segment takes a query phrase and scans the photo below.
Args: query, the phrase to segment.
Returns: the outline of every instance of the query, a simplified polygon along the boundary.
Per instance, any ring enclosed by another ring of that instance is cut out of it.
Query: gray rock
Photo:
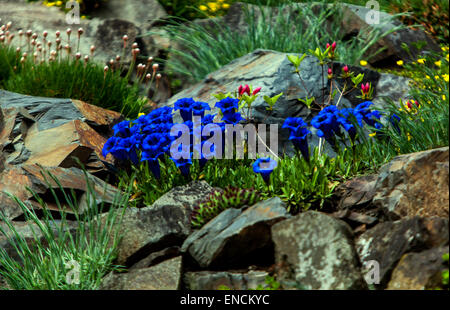
[[[244,211],[240,209],[229,209],[225,210],[199,230],[190,235],[183,244],[181,251],[186,252],[202,267],[218,267],[223,266],[238,265],[250,257],[255,251],[263,249],[271,245],[270,232],[270,227],[274,224],[288,217],[284,204],[278,197],[276,197],[258,203]]]
[[[99,288],[101,290],[175,290],[179,289],[181,279],[182,261],[182,257],[178,256],[149,268],[137,269],[131,271],[127,273],[115,274],[111,273],[104,278]]]
[[[191,212],[195,206],[197,206],[205,200],[214,190],[207,182],[203,181],[194,181],[190,183],[182,186],[178,186],[173,188],[168,192],[162,196],[156,201],[152,205],[152,207],[175,206],[182,207]]]
[[[180,255],[180,248],[177,246],[173,246],[164,249],[160,251],[152,253],[147,257],[135,264],[129,268],[130,271],[136,269],[148,268],[161,262],[172,258]]]
[[[443,147],[426,151],[403,155],[395,157],[392,161],[381,167],[375,188],[375,194],[373,198],[373,203],[380,208],[393,219],[398,219],[404,217],[420,216],[424,217],[437,216],[448,218],[449,214],[449,147]]]
[[[272,238],[275,245],[275,258],[278,265],[278,278],[282,281],[294,281],[298,285],[307,289],[362,289],[366,288],[360,269],[357,254],[354,248],[352,231],[348,225],[341,221],[319,212],[309,211],[277,224],[272,227]]]
[[[370,229],[361,235],[355,242],[356,248],[359,256],[362,263],[365,264],[373,260],[377,262],[379,266],[379,276],[380,282],[374,286],[378,289],[385,288],[390,279],[391,273],[403,255],[410,252],[419,252],[435,246],[441,246],[448,243],[448,228],[444,228],[448,224],[448,220],[436,218],[432,221],[415,217],[397,221],[381,223]],[[437,235],[441,235],[437,239]]]
[[[161,250],[168,247],[181,245],[190,233],[190,224],[188,211],[182,206],[168,205],[152,207],[152,206],[139,209],[135,208],[126,210],[118,233],[122,238],[118,245],[117,263],[123,265],[130,266],[136,263],[150,254]]]
[[[442,273],[446,268],[448,271],[448,266],[445,266],[442,257],[444,253],[449,253],[449,248],[448,247],[438,247],[418,253],[408,253],[403,256],[394,270],[390,281],[387,288],[389,290],[421,290],[441,288],[442,286]]]
[[[255,289],[261,284],[264,288],[266,278],[269,274],[265,271],[252,271],[254,270],[246,272],[238,272],[224,271],[214,272],[210,271],[188,272],[183,276],[184,283],[187,289],[192,290],[217,290],[224,286],[233,290],[244,290]]]
[[[142,29],[148,28],[152,23],[167,16],[167,14],[161,4],[156,0],[126,1],[128,0],[108,0],[97,10],[93,11],[91,16],[103,19],[119,18],[123,20],[134,24],[138,27]]]

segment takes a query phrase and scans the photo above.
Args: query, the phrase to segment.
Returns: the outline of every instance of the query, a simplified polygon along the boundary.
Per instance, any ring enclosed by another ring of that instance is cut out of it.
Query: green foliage
[[[442,283],[444,287],[449,288],[449,271],[448,267],[449,263],[449,253],[445,253],[442,258],[444,263],[447,267],[447,269],[442,272]]]
[[[116,255],[117,245],[120,239],[116,232],[121,222],[121,218],[126,206],[128,195],[117,196],[113,204],[107,213],[101,213],[107,211],[103,205],[98,206],[87,173],[85,176],[88,183],[88,194],[86,200],[86,208],[83,214],[79,213],[79,205],[75,192],[66,193],[57,179],[49,173],[41,172],[47,183],[50,184],[48,177],[60,187],[56,190],[49,186],[58,207],[60,219],[56,220],[42,199],[32,191],[28,189],[41,206],[43,214],[41,219],[36,213],[32,206],[28,206],[17,197],[11,196],[24,213],[25,217],[34,236],[30,242],[17,232],[12,223],[4,214],[0,212],[0,219],[6,226],[0,226],[0,231],[7,239],[17,253],[19,260],[17,261],[8,255],[4,249],[0,248],[0,276],[6,280],[10,288],[19,290],[28,289],[62,290],[67,289],[96,289],[100,284],[102,277],[112,270],[118,270],[119,266],[112,265]],[[68,281],[67,275],[71,267],[69,262],[74,261],[79,265],[79,283]],[[66,209],[72,210],[77,222],[74,228],[68,223]]]
[[[174,21],[165,27],[171,39],[176,41],[179,47],[170,51],[171,58],[167,62],[167,68],[169,72],[173,72],[197,81],[235,59],[252,52],[258,48],[290,53],[303,53],[311,49],[324,48],[327,43],[335,41],[339,44],[336,52],[340,55],[340,60],[349,64],[356,64],[371,46],[381,37],[402,28],[402,26],[395,27],[384,33],[380,32],[381,27],[371,30],[363,29],[357,36],[344,40],[343,33],[340,29],[339,22],[342,13],[338,4],[327,8],[323,7],[316,7],[312,4],[301,6],[294,3],[295,9],[286,10],[283,3],[277,10],[267,10],[262,7],[250,8],[244,7],[245,20],[248,27],[244,30],[240,31],[222,24],[215,20],[211,19],[211,26],[206,28],[196,23],[185,23]],[[325,24],[332,18],[333,22],[331,26]],[[262,18],[258,18],[261,14]]]
[[[281,288],[281,284],[278,282],[277,282],[275,278],[271,276],[266,276],[265,283],[266,284],[265,286],[261,285],[258,285],[256,289],[257,290],[280,290]]]
[[[191,221],[193,228],[200,228],[224,210],[231,208],[240,208],[244,206],[252,206],[260,200],[260,195],[252,189],[240,189],[238,188],[228,187],[223,190],[217,190],[210,195],[205,202],[195,207],[191,217]]]
[[[103,108],[120,112],[129,117],[136,117],[141,110],[145,101],[139,100],[138,87],[137,85],[130,86],[127,79],[122,78],[119,71],[108,71],[105,75],[103,67],[94,63],[89,63],[85,64],[80,61],[63,59],[58,61],[47,63],[34,64],[31,60],[19,65],[17,71],[11,74],[8,80],[4,81],[4,88],[9,91],[36,96],[78,99]],[[0,64],[0,68],[4,66],[4,64]]]

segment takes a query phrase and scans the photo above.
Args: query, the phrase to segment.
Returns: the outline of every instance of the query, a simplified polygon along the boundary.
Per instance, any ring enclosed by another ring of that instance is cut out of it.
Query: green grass
[[[9,220],[0,212],[0,219],[9,229],[3,229],[0,225],[0,233],[7,237],[19,256],[18,262],[9,256],[4,249],[0,248],[0,276],[4,278],[11,289],[22,290],[73,290],[92,290],[99,287],[102,277],[112,270],[117,270],[121,267],[113,264],[116,254],[117,245],[120,239],[117,233],[127,201],[128,195],[117,196],[115,201],[108,212],[103,205],[97,206],[96,200],[91,187],[89,187],[86,201],[88,208],[81,216],[78,212],[79,205],[73,191],[70,195],[64,191],[56,178],[47,172],[43,174],[47,181],[49,175],[59,186],[59,190],[51,190],[54,198],[60,210],[59,214],[60,218],[57,222],[40,197],[32,193],[43,209],[43,218],[38,217],[33,208],[25,204],[16,197],[10,196],[15,201],[25,214],[26,221],[35,226],[31,226],[35,240],[27,242],[17,231]],[[63,204],[67,205],[72,211],[77,221],[75,232],[70,232],[66,214],[63,210]],[[75,282],[75,278],[69,277],[73,261],[79,265],[79,283]]]
[[[370,31],[361,31],[359,35],[345,41],[338,23],[341,12],[338,5],[326,9],[322,8],[318,14],[313,13],[312,5],[299,7],[299,14],[291,10],[286,14],[282,13],[283,4],[276,14],[274,10],[266,11],[260,6],[255,9],[244,9],[248,28],[242,32],[237,34],[231,27],[221,25],[213,20],[214,26],[208,30],[197,24],[172,21],[166,28],[172,39],[176,41],[182,48],[170,50],[171,57],[167,62],[167,71],[176,73],[196,81],[203,79],[206,75],[220,68],[235,59],[250,53],[259,48],[289,53],[303,53],[318,47],[324,48],[326,44],[334,41],[338,43],[337,52],[340,56],[340,61],[350,64],[356,64],[361,59],[363,54],[381,37],[403,27],[394,28],[385,33],[381,33],[379,29]],[[333,16],[334,24],[329,27],[330,33],[326,28],[326,21]],[[263,18],[257,19],[258,14],[262,14]],[[272,23],[266,22],[272,19]]]

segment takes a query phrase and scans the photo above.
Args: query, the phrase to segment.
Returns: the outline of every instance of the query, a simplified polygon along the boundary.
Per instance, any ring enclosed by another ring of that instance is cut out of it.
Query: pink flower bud
[[[48,32],[46,31],[43,32],[43,36],[45,39],[48,35]]]
[[[260,87],[256,88],[253,92],[252,95],[257,95],[255,94],[259,93],[262,88]]]
[[[56,31],[55,34],[58,39],[60,36],[60,31]]]
[[[241,84],[238,88],[238,92],[241,97],[243,93],[243,87]]]
[[[332,75],[332,69],[330,68],[329,67],[327,73],[328,71],[328,75]]]
[[[78,60],[81,58],[81,53],[77,52],[79,53],[76,53],[75,57],[77,61]]]
[[[250,95],[250,88],[248,84],[247,84],[244,86],[243,93],[248,93],[246,94]]]
[[[346,64],[343,68],[343,72],[347,74],[349,71],[349,69],[347,65]]]
[[[68,28],[66,31],[66,32],[69,37],[72,31],[71,28]]]
[[[132,45],[132,49],[137,49],[138,47],[138,43],[134,42]]]
[[[81,36],[84,32],[83,28],[79,28],[78,31],[78,36]]]
[[[333,42],[331,46],[332,51],[334,52],[336,48],[337,45],[336,42]]]

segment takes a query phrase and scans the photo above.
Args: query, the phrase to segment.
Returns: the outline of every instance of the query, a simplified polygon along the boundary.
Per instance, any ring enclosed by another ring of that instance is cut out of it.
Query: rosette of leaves
[[[261,200],[260,194],[255,189],[242,189],[234,187],[228,187],[223,190],[217,190],[210,194],[206,201],[198,205],[194,210],[191,216],[191,223],[193,228],[200,228],[223,211],[230,208],[241,208],[244,206],[251,206]]]

